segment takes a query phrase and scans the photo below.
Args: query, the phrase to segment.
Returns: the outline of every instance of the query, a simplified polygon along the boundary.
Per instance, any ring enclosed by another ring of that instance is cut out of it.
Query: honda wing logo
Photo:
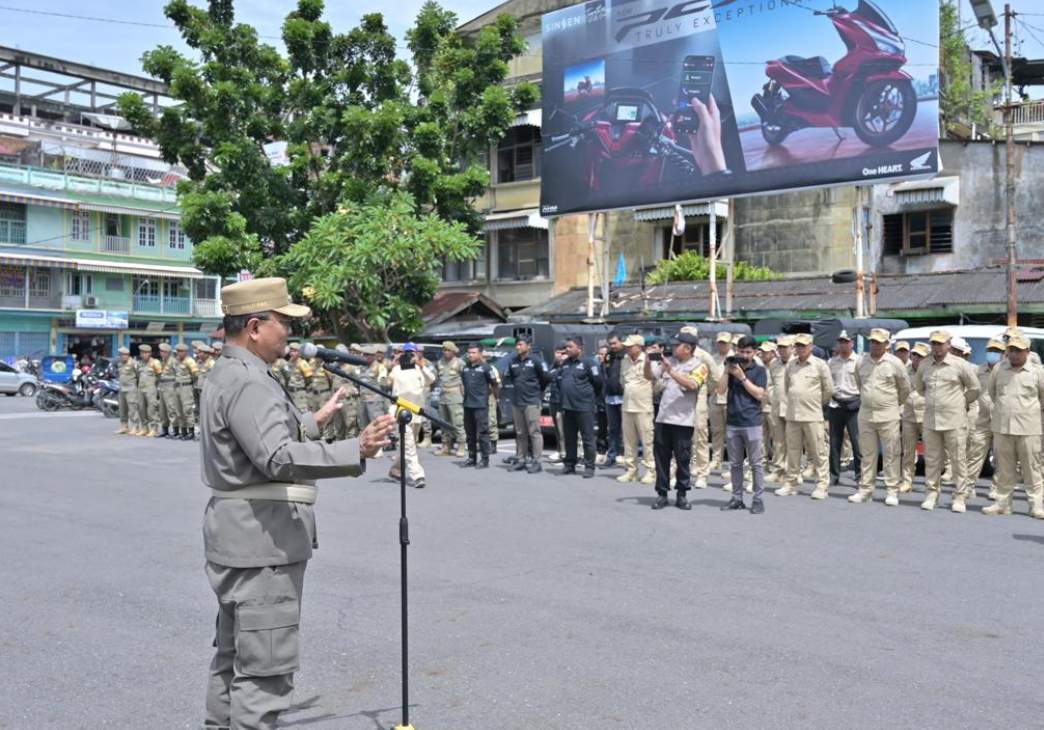
[[[930,151],[915,158],[910,161],[910,171],[916,171],[930,170],[934,168],[929,162],[934,151]]]

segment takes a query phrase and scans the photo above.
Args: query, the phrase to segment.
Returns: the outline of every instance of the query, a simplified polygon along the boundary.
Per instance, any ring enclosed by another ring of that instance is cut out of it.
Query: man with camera
[[[746,509],[743,499],[744,457],[749,460],[754,490],[754,495],[750,510],[752,514],[763,514],[764,469],[763,402],[766,394],[768,374],[765,368],[754,360],[756,342],[751,336],[743,336],[737,343],[737,353],[725,359],[725,370],[717,381],[716,394],[726,396],[726,437],[731,470],[732,498],[721,510],[726,511]]]

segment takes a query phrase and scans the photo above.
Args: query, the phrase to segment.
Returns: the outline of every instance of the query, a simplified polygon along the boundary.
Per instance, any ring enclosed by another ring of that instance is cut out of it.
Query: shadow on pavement
[[[1044,545],[1044,536],[1040,535],[1014,533],[1012,537],[1016,540],[1021,541],[1033,542]]]

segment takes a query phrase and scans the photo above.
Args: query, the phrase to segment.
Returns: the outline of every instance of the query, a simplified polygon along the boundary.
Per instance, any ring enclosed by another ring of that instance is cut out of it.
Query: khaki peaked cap
[[[310,316],[311,312],[310,308],[304,305],[295,304],[291,301],[285,279],[277,277],[270,277],[236,283],[221,288],[222,310],[225,315],[240,315],[273,311],[292,318],[302,318]]]

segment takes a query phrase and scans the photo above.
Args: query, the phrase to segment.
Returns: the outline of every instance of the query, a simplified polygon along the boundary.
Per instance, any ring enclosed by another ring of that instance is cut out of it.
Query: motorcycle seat
[[[832,73],[832,66],[823,56],[809,57],[802,57],[794,55],[787,55],[780,59],[781,62],[792,67],[800,74],[810,78],[824,78],[828,76]]]

